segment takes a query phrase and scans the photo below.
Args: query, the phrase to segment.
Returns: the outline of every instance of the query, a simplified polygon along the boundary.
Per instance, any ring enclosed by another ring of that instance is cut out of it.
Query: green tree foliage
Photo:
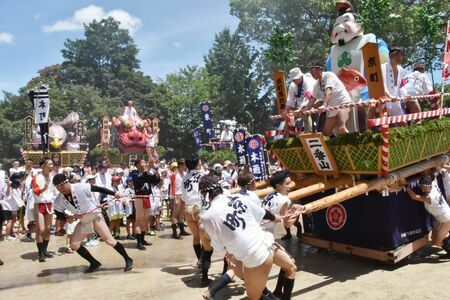
[[[164,124],[161,128],[161,139],[165,145],[173,149],[173,155],[180,155],[195,151],[194,148],[193,130],[201,125],[200,114],[200,103],[213,99],[217,99],[219,95],[217,77],[211,76],[207,73],[206,69],[195,66],[187,66],[177,72],[167,75],[165,80],[162,84],[167,94],[165,100],[159,103],[161,114],[164,118]],[[216,112],[214,108],[213,113],[213,118]]]
[[[254,132],[259,132],[267,126],[267,116],[274,107],[272,72],[281,67],[286,71],[295,66],[306,67],[313,60],[325,60],[331,46],[330,35],[336,15],[334,0],[230,0],[230,12],[240,20],[237,32],[232,32],[227,28],[218,33],[210,50],[204,58],[205,67],[187,66],[169,75],[161,82],[155,82],[139,70],[138,48],[128,31],[120,29],[118,23],[111,18],[85,25],[85,35],[81,39],[67,40],[62,51],[64,61],[38,71],[38,76],[30,80],[16,95],[4,91],[4,99],[0,103],[0,157],[10,159],[19,157],[18,148],[25,146],[21,120],[32,113],[32,105],[27,96],[28,90],[42,83],[49,83],[51,104],[50,118],[54,120],[61,120],[71,111],[77,111],[86,123],[88,140],[92,149],[100,140],[101,119],[105,115],[111,117],[121,114],[123,103],[131,99],[142,118],[160,118],[160,145],[166,147],[167,155],[182,156],[194,151],[193,129],[201,125],[199,117],[199,104],[204,101],[212,101],[214,121],[234,118]],[[389,46],[393,45],[406,47],[406,65],[422,59],[429,67],[438,65],[442,57],[446,21],[450,16],[450,2],[445,0],[353,0],[353,4],[363,18],[366,33],[372,32],[386,41]]]
[[[334,20],[334,0],[320,0],[316,1],[304,0],[230,0],[231,14],[239,18],[240,22],[237,31],[250,41],[261,44],[264,49],[267,49],[273,30],[275,26],[285,32],[294,34],[293,45],[293,63],[287,66],[288,69],[294,66],[307,66],[312,60],[324,60],[330,47],[330,34]]]
[[[269,100],[268,93],[261,94],[264,90],[264,78],[258,71],[258,67],[260,54],[256,51],[237,33],[232,33],[226,28],[216,35],[214,43],[208,54],[204,57],[206,69],[209,75],[218,78],[218,98],[211,99],[213,103],[213,115],[219,115],[223,118],[228,119],[236,119],[238,123],[247,125],[255,130],[261,130],[266,120]]]
[[[139,60],[137,59],[138,49],[128,31],[119,28],[119,23],[111,17],[99,21],[95,21],[85,26],[85,39],[69,40],[65,41],[65,49],[62,50],[62,54],[65,60],[63,64],[64,72],[63,81],[75,84],[92,85],[100,89],[104,92],[109,91],[111,81],[125,69],[131,71],[136,71],[139,67]]]
[[[330,35],[334,21],[336,17],[334,0],[230,0],[231,14],[240,19],[238,31],[249,40],[260,44],[264,47],[268,47],[273,27],[276,26],[287,32],[294,34],[294,57],[292,66],[306,67],[313,60],[325,60],[331,46]],[[406,48],[406,66],[420,59],[429,62],[441,59],[446,20],[450,17],[450,2],[445,0],[426,0],[422,1],[404,0],[355,0],[351,1],[356,10],[363,18],[366,33],[373,33],[385,40],[389,46],[400,46]]]
[[[408,66],[418,61],[424,62],[430,71],[436,62],[438,66],[443,54],[443,44],[445,37],[445,27],[450,16],[450,2],[443,0],[426,0],[422,1],[394,0],[358,0],[358,11],[362,17],[364,22],[365,32],[372,32],[387,42],[388,46],[399,46],[405,48],[406,52],[404,65]]]
[[[205,162],[209,164],[210,168],[212,168],[215,163],[224,163],[224,161],[228,160],[232,161],[232,162],[236,160],[236,155],[234,151],[230,150],[220,150],[213,152],[204,150],[200,150],[198,154],[203,163],[204,162]]]
[[[269,39],[269,48],[264,52],[267,59],[274,64],[276,68],[281,68],[282,70],[286,70],[286,66],[292,65],[293,55],[293,45],[294,35],[291,33],[285,33],[281,27],[275,26],[271,35]]]

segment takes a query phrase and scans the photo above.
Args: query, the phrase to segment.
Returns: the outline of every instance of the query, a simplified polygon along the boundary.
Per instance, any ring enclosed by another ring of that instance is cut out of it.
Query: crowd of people
[[[256,193],[256,178],[248,167],[239,167],[230,161],[213,165],[212,169],[195,154],[184,159],[156,164],[152,161],[136,160],[130,166],[110,167],[104,159],[94,168],[87,165],[59,169],[50,158],[41,159],[40,168],[33,168],[32,161],[27,161],[23,167],[16,161],[8,173],[0,169],[2,219],[0,223],[5,225],[4,240],[13,240],[21,237],[24,241],[35,242],[38,250],[37,260],[43,263],[53,256],[47,247],[52,234],[66,236],[66,252],[70,254],[75,252],[90,263],[85,272],[93,272],[101,267],[101,262],[94,258],[87,247],[97,246],[100,240],[110,246],[122,256],[125,264],[124,271],[132,271],[133,261],[122,244],[122,239],[135,240],[137,249],[144,251],[152,244],[146,240],[146,235],[154,235],[162,229],[161,218],[165,216],[171,224],[173,241],[192,235],[193,255],[197,260],[200,284],[209,288],[203,295],[203,299],[213,299],[217,292],[238,277],[243,280],[249,299],[290,299],[297,270],[296,262],[283,247],[274,240],[274,225],[280,223],[285,227],[286,233],[281,240],[292,239],[291,226],[297,227],[297,238],[302,240],[301,214],[305,211],[303,206],[292,202],[288,197],[292,181],[290,172],[283,170],[273,171],[268,181],[273,190],[261,200]],[[433,243],[450,252],[450,242],[446,237],[450,229],[450,209],[438,186],[436,177],[428,174],[417,183],[420,188],[413,191],[407,181],[400,182],[414,200],[425,202],[425,207],[436,219],[438,225],[433,234]],[[225,251],[223,271],[220,277],[211,282],[209,271],[214,250]],[[273,292],[266,288],[267,278],[273,264],[280,267],[276,288]],[[442,169],[444,184],[449,188],[450,182],[447,169]],[[121,232],[121,226],[125,226],[126,235]],[[185,229],[186,222],[190,232]]]
[[[289,75],[290,83],[288,87],[287,101],[285,110],[282,114],[283,117],[292,112],[296,113],[316,108],[320,111],[333,106],[337,106],[355,101],[351,96],[352,88],[345,85],[337,75],[332,72],[324,71],[324,66],[319,62],[314,62],[309,67],[309,72],[304,74],[299,67],[291,69]],[[398,116],[407,113],[417,113],[423,111],[418,101],[410,98],[416,96],[427,95],[433,92],[433,87],[431,81],[425,73],[426,69],[424,64],[419,62],[414,65],[411,73],[407,74],[401,65],[404,57],[404,49],[394,47],[389,50],[389,61],[381,66],[383,81],[387,98],[394,100],[386,103],[388,116]],[[343,108],[338,110],[328,110],[320,120],[317,116],[306,115],[299,119],[301,126],[305,132],[321,131],[328,136],[349,133],[348,125],[350,108]],[[367,111],[365,118],[373,118],[375,114],[373,107]],[[363,84],[354,88],[364,88]],[[366,128],[364,124],[360,129]]]

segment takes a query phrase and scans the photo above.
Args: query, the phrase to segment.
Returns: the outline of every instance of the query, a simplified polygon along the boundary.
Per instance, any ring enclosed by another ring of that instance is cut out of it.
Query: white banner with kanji
[[[50,102],[48,93],[48,89],[35,89],[34,92],[34,97],[35,119],[35,124],[39,124],[48,123],[49,110]]]

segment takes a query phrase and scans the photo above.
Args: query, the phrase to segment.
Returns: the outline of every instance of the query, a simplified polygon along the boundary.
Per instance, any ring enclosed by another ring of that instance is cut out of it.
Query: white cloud
[[[34,18],[35,20],[39,20],[42,14],[40,13],[36,13],[34,16]]]
[[[13,43],[14,37],[12,34],[4,32],[0,32],[0,43],[7,43],[9,44]]]
[[[13,84],[6,82],[1,82],[0,80],[0,90],[7,90],[12,88],[13,86]]]
[[[93,5],[89,5],[74,12],[73,16],[64,20],[57,20],[54,24],[50,25],[45,25],[42,30],[49,33],[61,31],[72,31],[79,30],[83,29],[83,24],[90,24],[94,19],[98,21],[105,18],[111,17],[120,22],[120,28],[129,30],[132,35],[138,28],[142,26],[142,21],[138,18],[131,15],[127,12],[121,9],[117,9],[106,12],[102,7],[97,6]]]
[[[181,49],[183,47],[183,43],[176,41],[174,43],[173,41],[173,46],[176,48]]]

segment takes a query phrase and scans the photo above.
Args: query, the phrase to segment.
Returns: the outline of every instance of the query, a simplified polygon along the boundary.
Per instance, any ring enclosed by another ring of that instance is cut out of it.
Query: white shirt
[[[414,72],[409,74],[404,77],[404,85],[400,91],[401,95],[416,96],[423,95],[427,95],[434,90],[431,82],[427,75],[418,71],[414,71]]]
[[[58,192],[52,183],[52,177],[53,176],[49,175],[48,182],[42,173],[40,173],[34,177],[32,181],[33,189],[34,200],[35,204],[42,203],[52,203],[54,200]],[[48,187],[45,191],[42,191],[47,183]],[[36,191],[38,191],[37,195]]]
[[[71,193],[74,204],[70,203],[63,194],[59,193],[56,198],[54,204],[54,209],[58,211],[63,212],[67,210],[71,212],[75,215],[81,215],[90,212],[99,211],[99,208],[97,208],[97,202],[93,196],[91,190],[91,185],[87,183],[78,183],[76,184],[71,184]]]
[[[201,223],[212,240],[213,247],[217,249],[223,249],[232,254],[239,260],[245,262],[252,260],[252,256],[260,250],[267,243],[268,235],[261,229],[260,224],[265,214],[265,210],[261,207],[256,205],[252,202],[247,200],[245,196],[238,194],[225,196],[223,194],[216,197],[200,217]]]
[[[247,197],[248,199],[249,200],[256,204],[256,205],[261,206],[261,201],[259,197],[255,192],[244,189],[241,188],[240,192],[239,193]]]
[[[400,66],[397,67],[398,73],[396,82],[394,78],[393,68],[390,62],[381,65],[385,90],[388,96],[396,98],[401,96],[400,89],[404,76],[404,69]],[[395,102],[390,102],[386,103],[386,106],[389,116],[396,116],[404,114],[400,100]]]
[[[288,205],[292,202],[291,201],[287,196],[281,194],[277,191],[273,191],[273,192],[267,195],[262,202],[262,207],[267,210],[274,214],[279,215],[280,215],[280,211],[284,205]],[[263,225],[264,230],[265,229],[271,229],[275,227],[275,224],[271,222]]]
[[[431,203],[424,202],[425,209],[439,222],[446,222],[450,221],[450,208],[440,190],[438,186],[437,180],[434,180],[432,184],[432,188],[429,194],[430,200],[431,198]]]
[[[140,120],[140,118],[136,110],[133,106],[125,106],[125,107],[124,111],[123,116],[131,119],[134,121],[136,121]]]
[[[301,93],[299,95],[299,86],[293,82],[290,83],[288,90],[288,94],[287,99],[286,106],[295,109],[301,109],[305,107],[308,103],[313,93],[314,87],[317,81],[312,77],[310,73],[303,74]]]
[[[0,185],[5,183],[6,174],[5,170],[0,170]]]
[[[199,181],[203,176],[203,174],[197,170],[191,170],[185,174],[183,178],[182,197],[188,207],[192,205],[197,204],[201,205],[202,199],[199,190]]]
[[[163,185],[161,189],[162,189],[162,195],[164,199],[168,199],[169,198],[169,194],[170,180],[169,176],[168,176],[163,179]]]
[[[34,205],[34,195],[32,189],[32,182],[33,176],[29,175],[28,175],[25,180],[24,185],[24,199],[26,200],[26,204],[28,209],[33,209]]]
[[[100,172],[99,172],[94,176],[96,176],[96,180],[95,185],[106,188],[112,190],[112,176],[110,173],[106,172],[104,174]]]
[[[4,199],[0,202],[2,205],[2,209],[6,211],[10,211],[15,212],[20,208],[18,207],[24,206],[24,203],[22,199],[22,193],[20,189],[16,189],[10,188],[10,193],[9,195],[5,195]]]
[[[404,78],[404,72],[403,68],[399,65],[397,67],[398,73],[396,82],[394,76],[393,68],[390,62],[381,65],[383,77],[383,79],[386,91],[390,97],[399,97],[400,95],[400,88],[402,84],[402,82]]]
[[[15,173],[20,173],[18,172],[24,171],[24,167],[20,167],[16,168],[11,168],[9,169],[10,175],[11,176]]]
[[[229,130],[223,130],[221,133],[220,141],[223,142],[231,142],[233,139],[233,132],[232,132]]]
[[[342,104],[351,102],[350,96],[348,92],[343,84],[335,74],[331,72],[322,72],[322,79],[317,81],[315,83],[312,95],[317,99],[325,100],[325,94],[327,89],[331,87],[332,94],[331,92],[331,97],[327,105],[330,106],[337,106]]]
[[[181,196],[183,192],[183,178],[184,174],[181,172],[179,170],[175,176],[175,195],[177,196]]]
[[[444,189],[443,193],[447,199],[448,198],[450,197],[450,175],[446,169],[440,169],[439,171],[442,177]]]

